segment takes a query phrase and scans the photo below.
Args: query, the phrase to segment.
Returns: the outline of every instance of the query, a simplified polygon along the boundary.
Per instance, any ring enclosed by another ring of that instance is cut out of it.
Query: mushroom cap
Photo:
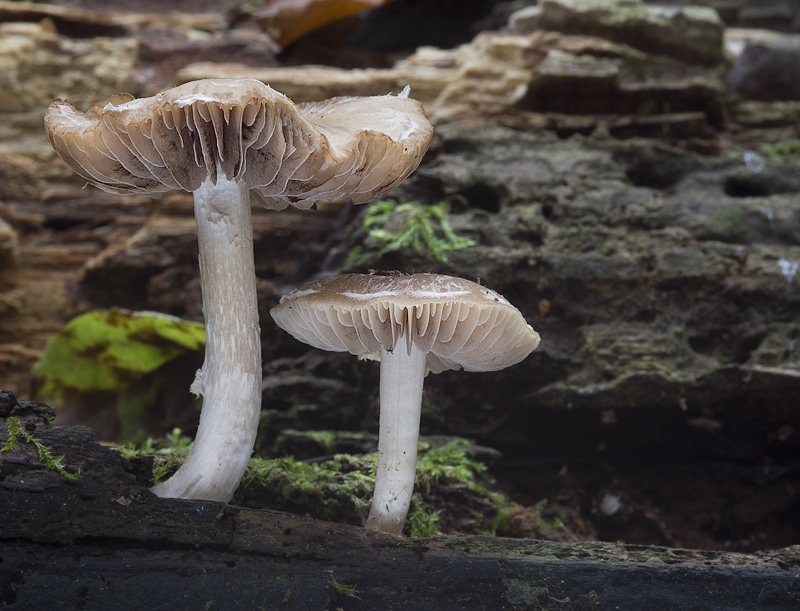
[[[220,174],[231,180],[243,180],[267,207],[281,210],[291,204],[304,209],[319,201],[348,198],[354,203],[364,203],[394,188],[417,167],[429,144],[433,130],[423,111],[421,103],[408,97],[408,87],[398,96],[342,97],[320,102],[295,105],[289,98],[254,79],[210,79],[191,82],[141,100],[121,93],[93,106],[86,114],[78,111],[69,103],[58,99],[48,107],[45,117],[46,131],[55,150],[77,173],[102,190],[119,193],[154,193],[177,189],[194,191],[209,177],[214,183]]]
[[[476,283],[460,278],[437,274],[421,273],[409,275],[350,274],[328,277],[312,282],[284,296],[271,313],[277,325],[301,341],[320,349],[376,358],[381,350],[392,351],[398,348],[409,350],[412,343],[427,354],[426,370],[435,373],[450,369],[464,369],[468,371],[495,371],[520,362],[537,347],[540,337],[525,320],[520,312],[498,293]]]

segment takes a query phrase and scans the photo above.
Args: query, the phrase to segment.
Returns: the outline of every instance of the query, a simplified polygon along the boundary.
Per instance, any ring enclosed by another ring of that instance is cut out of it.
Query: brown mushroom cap
[[[331,351],[347,351],[355,355],[370,356],[383,350],[392,351],[398,346],[409,351],[411,343],[427,354],[426,370],[436,373],[450,369],[464,369],[468,371],[495,371],[520,362],[537,347],[540,337],[526,322],[520,312],[498,293],[468,280],[443,275],[423,273],[410,275],[373,275],[351,274],[323,278],[298,289],[282,298],[279,305],[271,310],[272,317],[279,326],[301,341],[318,348]]]
[[[433,129],[418,102],[407,97],[407,90],[397,96],[335,98],[324,102],[295,105],[290,99],[255,79],[208,80],[193,81],[149,98],[136,99],[126,94],[113,96],[82,114],[66,101],[55,100],[46,111],[45,124],[51,143],[61,158],[91,183],[109,192],[160,192],[176,189],[195,191],[207,177],[215,183],[219,172],[230,180],[243,180],[269,208],[281,209],[291,205],[308,209],[315,201],[348,198],[354,203],[364,203],[392,189],[417,167],[429,144]]]

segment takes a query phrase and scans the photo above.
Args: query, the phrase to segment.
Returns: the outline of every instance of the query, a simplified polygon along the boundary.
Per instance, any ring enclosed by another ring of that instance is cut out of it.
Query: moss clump
[[[306,462],[287,457],[274,459],[252,458],[232,502],[250,507],[266,507],[298,513],[307,513],[316,518],[360,525],[366,510],[368,510],[374,484],[374,473],[377,454],[372,454],[361,457],[338,454],[328,460],[317,462]]]
[[[117,449],[123,457],[129,459],[144,454],[153,456],[153,476],[156,484],[176,471],[185,460],[193,444],[192,439],[184,435],[179,428],[175,428],[170,434],[166,435],[164,442],[159,444],[151,437],[139,446],[131,443],[122,446]]]
[[[432,485],[446,479],[456,481],[467,485],[475,491],[484,491],[483,483],[490,481],[486,474],[487,466],[483,463],[474,459],[468,451],[469,441],[465,439],[455,439],[437,447],[432,447],[428,444],[422,442],[417,464],[417,486],[429,494],[431,490]]]
[[[386,200],[376,202],[369,207],[364,218],[363,227],[368,231],[366,244],[353,247],[348,257],[348,265],[360,265],[389,253],[396,252],[431,253],[436,260],[444,263],[447,259],[447,253],[477,245],[476,241],[456,234],[452,229],[448,220],[449,206],[445,201],[430,205],[413,202],[402,203]]]
[[[434,536],[442,533],[437,526],[442,510],[440,509],[434,510],[426,509],[423,505],[420,495],[417,493],[412,496],[410,510],[408,516],[410,535],[413,538],[422,538]]]
[[[796,139],[792,139],[773,143],[760,145],[759,149],[760,153],[769,159],[778,160],[793,158],[800,158],[800,140]]]
[[[530,508],[513,503],[504,495],[492,490],[493,480],[488,474],[486,464],[477,459],[474,447],[465,439],[456,438],[440,444],[422,442],[419,448],[415,489],[405,532],[416,539],[446,533],[468,533],[511,536],[540,536],[562,528],[563,517],[555,506],[543,501]],[[370,506],[374,488],[378,454],[372,452],[361,455],[337,454],[323,460],[298,460],[292,457],[269,458],[252,458],[232,503],[253,508],[268,508],[311,516],[320,519],[362,525]],[[161,447],[151,439],[140,447],[128,446],[120,450],[125,458],[147,453],[155,456],[154,475],[158,481],[175,471],[187,455],[192,442],[176,429]],[[339,431],[321,435],[315,433],[312,437],[325,442],[340,437]]]
[[[339,454],[329,459],[316,462],[301,461],[288,457],[273,459],[253,458],[234,498],[236,503],[251,507],[267,507],[301,513],[307,513],[317,518],[361,525],[369,508],[374,487],[377,461],[377,452],[359,456]],[[420,444],[417,466],[417,477],[409,518],[408,532],[418,538],[441,533],[437,524],[442,514],[452,509],[439,494],[439,486],[449,491],[450,497],[455,489],[460,497],[465,491],[475,496],[488,498],[491,494],[486,486],[491,480],[485,476],[486,465],[472,458],[467,450],[469,441],[458,438],[435,448],[425,443]]]
[[[486,464],[476,459],[470,443],[464,439],[455,439],[438,447],[423,449],[418,459],[417,472],[417,483],[409,519],[412,536],[429,536],[437,534],[458,532],[496,536],[526,537],[552,535],[563,527],[563,514],[558,507],[544,500],[531,507],[525,507],[511,501],[507,496],[492,489],[495,480],[489,475]]]

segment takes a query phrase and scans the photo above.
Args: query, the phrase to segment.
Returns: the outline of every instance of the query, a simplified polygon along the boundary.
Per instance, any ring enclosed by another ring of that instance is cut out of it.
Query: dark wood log
[[[560,609],[715,610],[719,609],[786,610],[800,608],[800,547],[752,555],[591,542],[565,543],[470,536],[443,536],[421,540],[405,539],[275,511],[247,509],[218,503],[160,499],[146,489],[147,472],[95,441],[92,431],[83,427],[47,427],[45,420],[51,410],[42,404],[16,401],[11,393],[0,393],[0,417],[14,417],[72,471],[81,468],[76,482],[43,467],[32,444],[21,441],[18,448],[0,454],[0,606],[11,609],[83,610],[228,609]]]

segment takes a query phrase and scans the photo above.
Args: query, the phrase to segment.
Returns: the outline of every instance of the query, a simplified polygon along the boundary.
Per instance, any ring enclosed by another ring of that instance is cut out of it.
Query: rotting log
[[[47,427],[45,420],[53,411],[41,404],[16,400],[10,392],[0,392],[0,418],[14,417],[71,470],[81,469],[75,482],[43,467],[32,444],[21,441],[18,449],[0,453],[0,603],[4,608],[57,610],[230,609],[611,609],[667,610],[768,609],[775,611],[800,608],[800,547],[755,554],[700,551],[603,543],[563,543],[470,536],[442,536],[422,540],[402,539],[346,525],[324,522],[274,511],[249,509],[216,503],[157,498],[144,487],[145,475],[114,451],[95,442],[92,432],[84,427]]]

